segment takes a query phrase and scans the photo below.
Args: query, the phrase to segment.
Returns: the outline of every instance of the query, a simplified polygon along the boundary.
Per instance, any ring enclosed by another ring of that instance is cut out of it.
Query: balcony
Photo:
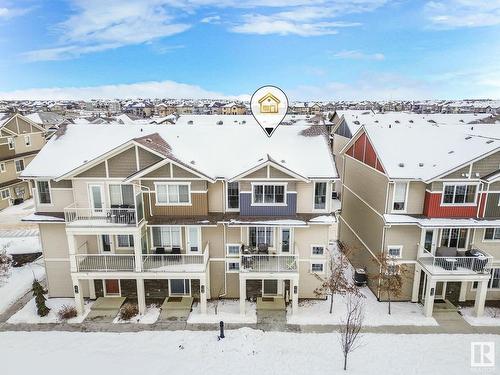
[[[298,272],[298,254],[277,254],[261,255],[245,254],[240,256],[240,272],[268,272],[272,273],[279,272],[287,272],[289,273]]]
[[[97,271],[102,272],[119,272],[128,271],[133,272],[135,269],[135,259],[134,255],[102,254],[94,254],[90,255],[84,254],[86,255],[76,255],[77,272],[93,272]]]
[[[434,275],[465,275],[488,274],[491,268],[493,257],[485,252],[480,250],[478,256],[466,256],[459,253],[450,256],[446,255],[438,254],[438,256],[432,254],[425,250],[418,260],[419,263],[430,273]]]
[[[74,203],[64,209],[64,216],[66,224],[73,226],[89,227],[112,226],[136,226],[137,222],[136,217],[137,217],[135,208],[101,208],[97,209],[93,208],[85,208],[77,207]]]

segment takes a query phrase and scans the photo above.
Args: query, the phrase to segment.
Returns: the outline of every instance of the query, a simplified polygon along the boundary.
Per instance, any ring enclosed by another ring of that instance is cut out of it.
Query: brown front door
[[[105,283],[106,295],[120,295],[120,291],[119,280],[115,279],[111,279],[113,280],[105,280]]]

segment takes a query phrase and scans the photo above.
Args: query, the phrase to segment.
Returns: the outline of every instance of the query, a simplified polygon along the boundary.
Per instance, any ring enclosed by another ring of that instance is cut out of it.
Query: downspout
[[[227,293],[227,276],[225,260],[224,261],[224,293],[220,294],[219,294],[218,298],[225,297]],[[223,223],[223,246],[225,252],[226,246],[226,223]]]
[[[132,182],[132,185],[137,186],[140,188],[142,193],[142,188],[145,188],[147,191],[149,197],[148,200],[149,206],[150,216],[153,216],[151,200],[151,189],[147,186],[139,184],[141,183],[136,183]]]

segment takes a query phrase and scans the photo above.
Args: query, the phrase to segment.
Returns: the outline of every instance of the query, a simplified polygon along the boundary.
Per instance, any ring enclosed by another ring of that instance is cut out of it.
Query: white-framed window
[[[0,195],[2,200],[9,199],[10,197],[10,191],[7,187],[7,189],[4,189],[0,191]]]
[[[17,159],[16,161],[15,159],[15,164],[16,172],[19,173],[23,171],[24,169],[24,160],[22,159]]]
[[[441,205],[474,205],[476,202],[477,188],[477,184],[454,184],[456,185],[444,184],[443,189],[442,200]]]
[[[491,276],[488,283],[488,289],[496,289],[496,290],[500,289],[500,268],[492,268],[490,272]],[[474,282],[473,285],[472,289],[477,289],[477,282]]]
[[[25,146],[27,147],[31,146],[31,136],[29,135],[25,135],[24,138],[25,142]]]
[[[402,212],[406,211],[406,205],[408,190],[408,182],[397,182],[394,184],[393,199],[393,211],[398,211]]]
[[[1,164],[0,162],[0,173],[5,173],[6,171],[6,164],[2,162]]]
[[[123,185],[117,184],[110,184],[109,187],[110,203],[111,207],[118,206],[128,205],[132,209],[135,205],[133,186],[124,184]]]
[[[227,185],[227,209],[230,210],[235,210],[235,211],[239,210],[239,182],[228,182]]]
[[[461,249],[465,249],[467,241],[468,233],[468,228],[444,228],[441,233],[441,237],[440,246]]]
[[[326,208],[327,185],[327,182],[314,182],[314,210],[325,210]]]
[[[310,267],[310,272],[313,273],[324,273],[325,271],[325,263],[323,262],[311,262]]]
[[[156,205],[191,205],[190,183],[186,183],[178,184],[180,183],[155,183],[156,191]]]
[[[239,244],[226,244],[226,256],[231,257],[239,256],[240,254],[241,245]]]
[[[188,226],[187,228],[186,226],[187,238],[187,248],[190,252],[195,253],[200,251],[201,249],[201,228],[198,226]]]
[[[117,235],[117,244],[119,248],[133,248],[134,246],[134,236],[132,235]]]
[[[190,295],[190,280],[188,279],[169,279],[169,294],[172,295],[176,295],[183,296]]]
[[[389,275],[396,275],[400,273],[400,268],[399,264],[395,263],[391,263],[393,264],[388,264],[387,267],[386,274]]]
[[[38,200],[40,204],[51,204],[51,199],[50,186],[49,181],[45,181],[41,180],[40,181],[36,181],[36,184],[38,196]]]
[[[226,261],[226,272],[229,273],[234,273],[239,272],[240,268],[240,264],[239,260],[229,260],[231,261]]]
[[[402,256],[402,250],[403,246],[399,245],[390,245],[389,247],[388,245],[387,255],[391,258],[401,258]]]
[[[169,248],[174,247],[181,247],[181,227],[177,226],[160,226],[158,227],[156,226],[151,228],[152,234],[153,247],[165,247]]]
[[[487,241],[500,241],[500,228],[486,228],[484,232],[484,240]]]
[[[252,205],[286,205],[286,184],[269,184],[253,183],[252,186]]]
[[[13,138],[12,137],[8,137],[7,140],[9,150],[14,150],[15,148],[15,143]]]
[[[270,247],[273,247],[274,243],[274,227],[249,227],[249,245],[256,248],[260,244],[266,244]]]
[[[311,255],[314,256],[323,256],[325,253],[325,246],[323,245],[311,245]]]

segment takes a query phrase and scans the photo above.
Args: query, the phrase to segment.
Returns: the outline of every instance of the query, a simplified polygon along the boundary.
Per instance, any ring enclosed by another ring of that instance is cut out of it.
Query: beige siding
[[[179,216],[202,215],[207,215],[208,213],[207,193],[191,193],[191,205],[166,206],[156,205],[156,196],[155,192],[150,194],[144,194],[144,201],[145,207],[149,208],[149,199],[151,199],[151,205],[153,216]],[[146,210],[146,215],[149,216],[149,209]]]
[[[65,229],[65,224],[39,224],[40,238],[43,250],[43,254],[45,259],[61,258],[69,260],[68,245]]]
[[[225,256],[225,252],[223,240],[223,228],[221,224],[216,227],[202,227],[202,236],[203,242],[209,241],[210,245],[210,258],[222,258]]]
[[[133,147],[115,156],[108,159],[108,169],[109,177],[125,177],[129,176],[137,171],[137,167],[135,147]]]
[[[386,229],[385,242],[385,246],[384,251],[388,251],[387,250],[389,246],[403,246],[402,253],[402,259],[407,260],[417,260],[418,244],[420,241],[421,229],[416,226],[393,226],[393,227]]]
[[[296,182],[297,200],[297,213],[309,213],[313,211],[313,203],[314,183]]]
[[[104,162],[101,163],[89,169],[84,171],[75,177],[102,177],[102,178],[106,177],[106,167]]]
[[[308,228],[301,228],[299,227],[294,229],[294,241],[299,253],[299,257],[303,259],[307,259],[311,258],[311,244],[321,245],[328,246],[329,240],[329,225],[312,225]]]
[[[408,192],[407,201],[406,214],[422,214],[424,205],[426,184],[421,182],[411,181],[408,185]],[[388,207],[388,211],[391,212],[393,205],[394,184],[392,182],[389,186],[389,192],[388,196],[389,202]]]
[[[70,271],[70,265],[69,261],[49,260],[45,260],[46,276],[47,280],[48,292],[49,297],[74,297],[73,288]],[[84,295],[88,295],[88,291],[86,294],[84,290]]]
[[[485,251],[494,257],[494,260],[500,262],[500,241],[492,241],[484,240],[484,235],[485,229],[481,228],[472,230],[470,236],[472,237],[470,241],[473,247],[476,247]]]
[[[466,166],[462,168],[443,177],[441,178],[446,179],[455,179],[468,178],[464,175],[469,173],[469,165]]]
[[[260,178],[267,178],[267,167],[263,167],[263,168],[257,170],[249,174],[244,176],[245,179]]]
[[[225,195],[223,182],[218,180],[217,182],[208,184],[208,212],[223,212],[225,205],[224,199]]]
[[[175,165],[172,166],[173,177],[176,178],[184,178],[189,179],[198,178],[198,176],[190,172],[185,169]]]
[[[299,264],[299,298],[309,298],[307,299],[316,298],[320,298],[313,292],[322,285],[321,283],[314,274],[310,272],[310,261],[300,261]]]
[[[161,160],[162,160],[162,158],[143,149],[139,147],[138,149],[139,159],[139,165],[140,169],[143,169]]]
[[[145,178],[171,178],[171,175],[170,164],[166,164],[158,168],[143,176]]]
[[[500,151],[493,154],[478,161],[473,163],[472,172],[472,177],[474,177],[477,172],[481,177],[496,171],[499,169],[500,163]]]

